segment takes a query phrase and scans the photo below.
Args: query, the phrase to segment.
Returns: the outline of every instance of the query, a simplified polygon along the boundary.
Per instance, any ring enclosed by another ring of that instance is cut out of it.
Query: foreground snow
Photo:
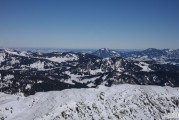
[[[168,113],[179,113],[179,88],[164,87],[156,86],[144,86],[123,84],[110,87],[99,86],[99,88],[79,89],[71,89],[60,91],[55,91],[39,93],[28,97],[23,97],[15,95],[8,95],[0,92],[0,119],[11,120],[55,120],[70,119],[79,120],[83,119],[87,120],[96,119],[94,120],[105,119],[113,119],[111,120],[119,119],[126,120],[137,119],[135,120],[144,119],[142,120],[164,119]]]

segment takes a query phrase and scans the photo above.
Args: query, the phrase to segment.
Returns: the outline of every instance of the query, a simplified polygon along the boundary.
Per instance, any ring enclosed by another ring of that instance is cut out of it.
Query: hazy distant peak
[[[102,48],[98,50],[105,51],[109,51],[109,48]]]
[[[117,51],[111,50],[107,48],[102,48],[98,50],[92,53],[92,54],[97,56],[100,57],[104,58],[111,57],[119,57],[120,55]]]

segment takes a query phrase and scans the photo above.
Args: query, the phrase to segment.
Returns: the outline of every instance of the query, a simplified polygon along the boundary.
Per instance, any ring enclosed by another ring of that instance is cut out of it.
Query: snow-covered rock
[[[72,120],[97,120],[101,119],[106,120],[110,119],[113,120],[149,120],[159,120],[164,119],[172,113],[179,113],[179,88],[164,87],[156,86],[145,86],[122,84],[124,85],[117,85],[110,87],[99,86],[98,88],[80,89],[71,89],[60,91],[43,92],[27,97],[20,96],[16,95],[8,95],[0,92],[0,120],[7,120],[65,120],[63,119]]]

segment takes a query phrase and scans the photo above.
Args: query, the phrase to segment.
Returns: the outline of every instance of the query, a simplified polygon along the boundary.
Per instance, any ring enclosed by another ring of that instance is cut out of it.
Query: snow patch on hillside
[[[31,68],[35,68],[40,70],[44,69],[44,62],[38,61],[30,65]]]
[[[5,59],[5,54],[4,53],[0,53],[0,63],[4,61]]]
[[[19,55],[22,56],[26,56],[30,54],[26,51],[21,51]]]
[[[69,55],[56,57],[46,58],[47,59],[51,61],[61,63],[62,62],[71,61],[78,60],[78,57],[76,55],[70,54]]]
[[[149,68],[149,64],[148,64],[144,62],[139,62],[139,64],[135,63],[137,65],[143,69],[140,71],[145,71],[148,72],[153,70]]]
[[[10,49],[5,49],[5,52],[9,53],[7,54],[19,55],[18,53]]]

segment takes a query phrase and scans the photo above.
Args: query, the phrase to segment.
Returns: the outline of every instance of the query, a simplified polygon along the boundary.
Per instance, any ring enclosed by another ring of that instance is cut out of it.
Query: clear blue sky
[[[65,48],[101,48],[105,47],[110,48],[129,49],[138,48],[136,49],[151,48],[179,48],[179,0],[0,0],[0,47],[32,47]]]

